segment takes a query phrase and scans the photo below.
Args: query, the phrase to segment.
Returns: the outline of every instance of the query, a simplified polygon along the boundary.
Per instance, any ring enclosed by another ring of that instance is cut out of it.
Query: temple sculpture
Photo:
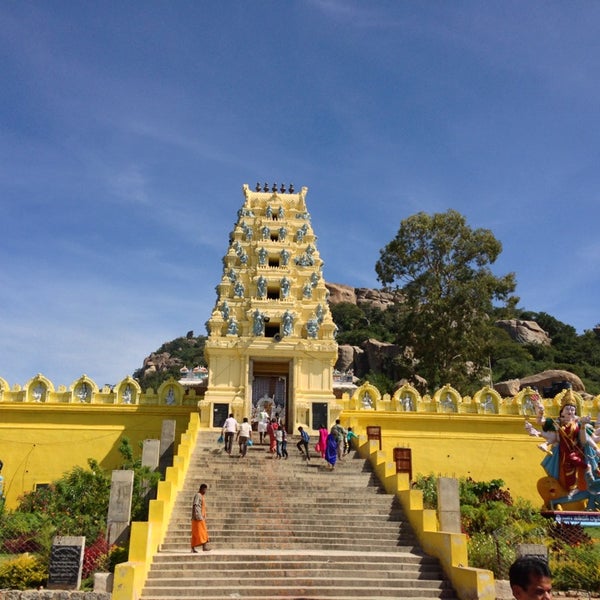
[[[538,490],[545,502],[545,506],[551,510],[562,509],[563,505],[568,505],[567,510],[585,509],[589,511],[600,511],[600,449],[597,444],[600,440],[600,431],[594,425],[589,417],[581,417],[581,400],[568,388],[562,395],[558,418],[545,417],[544,403],[538,394],[532,395],[532,402],[536,415],[536,421],[542,430],[537,429],[528,421],[524,424],[529,435],[545,440],[538,446],[545,454],[542,465],[548,476],[538,481]]]
[[[204,398],[200,403],[201,423],[219,428],[228,414],[233,413],[240,422],[243,417],[254,419],[262,411],[282,419],[288,431],[295,431],[299,425],[313,431],[330,422],[336,400],[333,393],[333,369],[337,356],[337,344],[334,338],[335,328],[327,301],[327,294],[317,242],[306,206],[307,187],[295,193],[293,188],[258,186],[255,192],[243,185],[244,203],[230,237],[229,246],[223,260],[223,275],[217,286],[215,306],[208,323],[209,335],[205,348],[209,374],[208,387]]]

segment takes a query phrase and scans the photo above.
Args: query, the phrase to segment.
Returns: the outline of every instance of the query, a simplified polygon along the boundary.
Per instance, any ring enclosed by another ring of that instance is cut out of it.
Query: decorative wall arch
[[[0,377],[0,402],[3,402],[5,393],[10,391],[10,388],[8,382],[4,379]]]
[[[185,390],[182,385],[178,383],[179,382],[172,377],[160,385],[157,391],[159,399],[159,404],[163,404],[168,406],[181,405]]]
[[[130,376],[128,376],[119,383],[116,387],[116,403],[130,405],[138,404],[141,393],[141,388],[138,382]]]
[[[433,400],[438,412],[459,413],[459,405],[462,401],[462,397],[458,391],[449,384],[446,384],[434,394]]]
[[[421,398],[419,392],[410,384],[407,383],[395,391],[392,397],[393,402],[392,405],[398,408],[399,411],[408,412],[416,412],[418,403]]]
[[[100,391],[96,383],[85,374],[73,382],[69,388],[71,392],[71,402],[78,403],[92,403],[95,395]]]
[[[356,389],[352,397],[353,400],[357,400],[359,408],[370,410],[375,410],[378,402],[381,400],[381,394],[378,389],[367,381],[362,385]]]
[[[50,394],[54,392],[54,387],[51,381],[41,374],[38,373],[35,377],[30,380],[25,386],[25,402],[44,403],[50,401]]]
[[[486,386],[475,393],[473,399],[477,407],[477,412],[483,414],[499,414],[500,410],[500,405],[502,401],[501,395],[494,389],[488,386]]]
[[[541,402],[544,406],[544,401],[541,397],[538,391],[530,387],[525,387],[517,393],[513,401],[518,409],[518,414],[526,416],[537,416],[537,405]],[[560,400],[557,406],[560,407]],[[554,405],[556,403],[556,399],[553,402]],[[581,409],[579,405],[577,409]]]

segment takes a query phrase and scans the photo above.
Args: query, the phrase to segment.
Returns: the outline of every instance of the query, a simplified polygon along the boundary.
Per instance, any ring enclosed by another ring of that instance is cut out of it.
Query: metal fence
[[[497,529],[491,537],[488,557],[489,563],[487,567],[493,569],[496,579],[507,579],[510,566],[519,555],[522,544],[539,544],[545,547],[549,565],[553,575],[553,589],[561,591],[580,592],[597,596],[600,591],[600,528],[569,524],[550,521],[545,533],[537,531],[530,535],[516,536],[514,529],[508,527]]]
[[[16,559],[24,554],[28,554],[36,557],[41,565],[48,569],[52,539],[57,532],[49,528],[32,529],[26,515],[21,518],[15,518],[14,513],[6,513],[0,514],[0,555],[2,555],[2,563]],[[82,570],[82,579],[85,580],[96,572],[107,572],[110,567],[111,550],[104,536],[100,536],[95,540],[86,540]]]

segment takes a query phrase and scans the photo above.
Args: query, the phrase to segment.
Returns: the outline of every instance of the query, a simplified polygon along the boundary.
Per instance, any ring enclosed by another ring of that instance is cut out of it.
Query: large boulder
[[[507,398],[516,396],[520,389],[520,379],[512,379],[501,382],[495,383],[493,387],[499,393],[501,397]]]
[[[356,293],[353,287],[347,285],[332,283],[325,283],[326,286],[329,292],[329,304],[337,304],[343,302],[348,302],[353,304],[357,303]]]
[[[540,326],[536,321],[528,321],[517,319],[509,319],[505,320],[497,320],[495,325],[507,331],[512,339],[518,343],[527,344],[539,344],[547,346],[551,346],[551,339],[545,331]]]
[[[585,389],[584,384],[578,376],[568,371],[555,369],[544,371],[537,374],[517,379],[508,380],[494,384],[494,389],[503,397],[511,397],[516,395],[519,391],[525,387],[535,388],[545,397],[554,397],[563,384],[570,384],[573,390],[579,393],[584,393]]]
[[[173,357],[167,352],[161,353],[151,353],[150,356],[146,357],[143,362],[143,366],[142,370],[143,376],[146,376],[156,372],[162,373],[168,370],[172,367],[177,367],[182,366],[182,362],[179,358]]]
[[[381,310],[386,310],[387,308],[395,303],[397,295],[380,290],[368,288],[356,288],[355,291],[357,304],[367,304]]]
[[[352,369],[354,369],[355,347],[348,345],[338,345],[338,358],[334,368],[339,371],[343,373],[347,372]]]
[[[555,384],[560,384],[564,382],[570,384],[573,390],[577,392],[585,392],[585,387],[581,379],[576,375],[568,371],[555,369],[556,370],[549,370],[530,376],[521,378],[520,381],[521,388],[526,387],[534,387],[543,393],[545,389],[549,389]]]
[[[380,341],[372,338],[371,338],[361,344],[366,356],[369,371],[378,372],[385,372],[387,359],[397,356],[400,350],[397,345]]]
[[[332,283],[326,282],[326,286],[329,292],[329,304],[337,304],[343,302],[348,302],[354,304],[367,304],[381,310],[385,310],[396,302],[402,299],[402,295],[398,292],[394,293],[376,289],[368,288],[355,288],[342,284]]]

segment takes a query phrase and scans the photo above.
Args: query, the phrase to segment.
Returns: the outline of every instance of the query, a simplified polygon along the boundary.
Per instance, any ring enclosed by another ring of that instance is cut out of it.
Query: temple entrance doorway
[[[270,419],[279,417],[284,424],[287,432],[293,420],[290,418],[289,393],[290,373],[290,362],[266,362],[252,361],[252,421],[256,422],[261,411],[265,411]]]

